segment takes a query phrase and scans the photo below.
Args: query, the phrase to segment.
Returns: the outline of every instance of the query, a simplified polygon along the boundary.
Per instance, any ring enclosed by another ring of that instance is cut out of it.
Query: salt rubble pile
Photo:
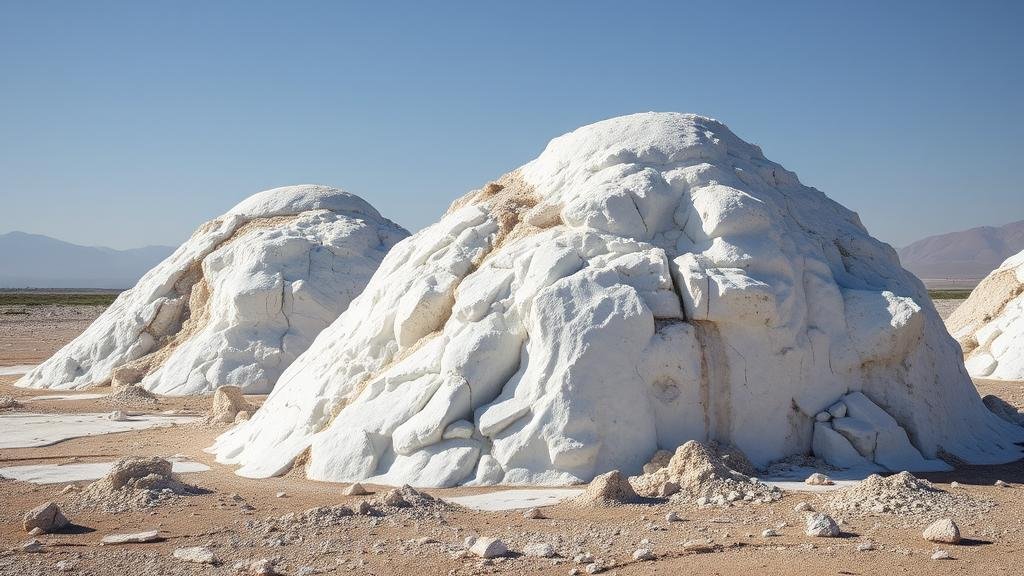
[[[1007,380],[1024,380],[1024,250],[1006,260],[974,289],[967,300],[952,313],[946,322],[950,332],[959,341],[964,353],[968,372],[974,377]]]
[[[383,217],[365,201],[349,193],[324,186],[303,185],[268,190],[249,197],[223,215],[200,226],[186,242],[124,293],[76,339],[17,381],[18,386],[35,388],[80,389],[112,383],[115,388],[135,384],[161,395],[208,394],[220,385],[237,385],[250,394],[269,393],[282,372],[310,345],[317,334],[334,320],[361,291],[389,249],[409,233]]]
[[[109,512],[118,512],[153,507],[173,501],[179,497],[202,493],[201,489],[182,482],[172,473],[172,464],[167,460],[156,457],[126,457],[116,462],[109,472],[102,478],[90,484],[79,492],[71,492],[69,499],[71,506],[81,509],[99,509]]]
[[[824,505],[832,512],[863,515],[888,515],[933,517],[954,514],[960,517],[980,514],[993,508],[992,502],[975,499],[964,493],[949,492],[936,487],[926,480],[916,478],[907,471],[886,477],[874,474],[852,487],[832,492],[823,497]]]
[[[693,502],[699,505],[714,505],[721,506],[733,503],[751,502],[764,503],[779,500],[782,495],[780,491],[728,467],[723,460],[708,448],[696,441],[688,441],[678,448],[673,456],[666,462],[658,455],[646,466],[644,474],[630,478],[630,483],[638,494],[647,497],[668,497],[674,500]]]
[[[688,440],[717,441],[737,447],[757,466],[810,451],[827,462],[862,462],[888,470],[945,468],[940,451],[976,465],[1019,459],[1024,431],[988,412],[962,367],[957,349],[919,280],[901,268],[893,248],[870,237],[856,215],[798,179],[713,119],[687,114],[643,113],[599,122],[554,139],[538,158],[454,202],[441,220],[394,246],[363,292],[291,367],[255,416],[222,435],[211,448],[220,463],[237,464],[240,476],[265,477],[286,473],[297,460],[306,476],[317,480],[427,486],[578,483],[612,470],[636,475],[658,450],[674,450]],[[827,411],[841,401],[848,409],[842,417]]]

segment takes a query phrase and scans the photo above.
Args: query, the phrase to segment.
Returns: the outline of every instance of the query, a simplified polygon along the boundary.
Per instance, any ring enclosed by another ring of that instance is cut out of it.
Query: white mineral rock
[[[823,446],[832,455],[891,470],[943,469],[939,448],[969,464],[1019,460],[1024,431],[988,412],[963,369],[956,342],[948,336],[922,282],[901,268],[894,249],[870,236],[855,214],[808,186],[715,120],[687,114],[646,113],[605,120],[554,139],[537,159],[456,201],[442,219],[394,247],[360,296],[281,377],[281,383],[254,417],[220,436],[210,451],[244,477],[282,475],[302,453],[306,474],[315,480],[441,486],[464,484],[564,484],[585,482],[612,469],[636,475],[658,450],[673,451],[687,440],[714,440],[737,447],[757,466]],[[816,426],[829,429],[830,440],[815,442],[815,416],[842,401],[848,412]],[[472,437],[444,437],[449,426],[462,420],[474,424]],[[831,425],[853,418],[844,428],[857,444]]]
[[[269,393],[284,370],[311,344],[316,335],[333,321],[362,290],[391,246],[409,233],[384,218],[364,200],[338,189],[306,185],[274,189],[251,196],[223,215],[200,226],[188,241],[123,294],[82,334],[18,381],[17,386],[36,388],[79,389],[111,382],[116,386],[138,383],[145,389],[167,395],[206,394],[223,385],[237,385],[250,394]]]
[[[487,537],[478,537],[473,542],[469,548],[470,552],[479,557],[487,559],[506,555],[508,552],[508,548],[501,540]]]
[[[936,521],[929,525],[923,532],[922,537],[926,540],[939,543],[957,544],[961,539],[960,530],[956,523],[950,518],[945,518]]]
[[[978,284],[967,299],[946,320],[950,332],[960,343],[966,359],[966,368],[972,377],[1006,380],[1024,380],[1024,251],[1010,257]]]
[[[836,537],[840,535],[840,529],[836,522],[827,514],[819,513],[808,514],[806,521],[806,527],[805,531],[806,535],[816,537]]]

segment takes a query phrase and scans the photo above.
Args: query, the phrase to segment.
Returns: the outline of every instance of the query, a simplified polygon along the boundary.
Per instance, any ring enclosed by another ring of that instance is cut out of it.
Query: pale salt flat
[[[559,488],[551,489],[516,489],[466,496],[447,498],[446,501],[472,509],[484,511],[499,511],[556,505],[561,502],[582,494],[583,489]]]
[[[0,376],[21,375],[26,373],[36,367],[36,365],[14,365],[12,366],[0,366]]]
[[[24,481],[39,484],[50,484],[97,480],[106,475],[112,468],[114,462],[95,462],[97,463],[49,464],[29,465],[0,468],[0,476],[15,480]],[[172,471],[179,474],[209,471],[209,467],[201,463],[189,461],[178,461],[172,463]]]
[[[786,471],[766,477],[758,477],[759,481],[785,491],[802,492],[826,492],[854,486],[873,473],[878,473],[879,470],[866,467],[854,468],[843,470],[833,470],[822,472],[833,481],[833,485],[809,485],[804,483],[805,479],[816,472],[822,471],[809,467],[795,467]]]
[[[79,394],[57,394],[34,396],[20,399],[25,402],[40,401],[60,401],[81,400],[96,399],[105,397],[107,394],[97,393],[83,393]]]
[[[15,413],[0,415],[0,449],[37,447],[50,445],[72,438],[169,426],[197,421],[199,417],[153,415],[130,416],[126,421],[112,421],[106,413],[57,414]]]

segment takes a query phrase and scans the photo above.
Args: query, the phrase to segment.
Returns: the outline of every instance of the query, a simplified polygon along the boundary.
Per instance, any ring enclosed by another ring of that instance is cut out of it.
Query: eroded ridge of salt
[[[256,416],[221,436],[211,449],[222,463],[238,464],[242,476],[263,477],[284,473],[298,457],[309,478],[443,487],[458,484],[562,484],[585,481],[612,469],[635,475],[659,448],[671,451],[689,439],[736,445],[756,465],[817,449],[851,457],[875,458],[879,433],[888,435],[883,467],[943,466],[936,458],[941,450],[974,464],[1019,459],[1024,430],[993,416],[981,402],[921,282],[901,268],[893,248],[869,236],[855,214],[811,188],[715,120],[688,114],[644,113],[599,122],[554,139],[535,160],[455,202],[442,219],[394,247],[364,291],[287,372]],[[863,452],[829,420],[827,441],[814,442],[816,416],[856,392]]]
[[[988,275],[972,292],[968,299],[951,314],[947,321],[950,332],[960,343],[964,353],[966,368],[972,377],[1005,380],[1024,380],[1024,250],[1004,261],[1000,267]]]
[[[150,391],[168,395],[204,394],[222,385],[237,385],[250,394],[269,393],[285,368],[307,348],[320,331],[331,323],[363,288],[392,245],[409,235],[404,229],[386,220],[363,199],[338,189],[304,184],[256,193],[221,216],[200,226],[190,239],[125,292],[78,337],[18,381],[17,386],[37,388],[80,389],[112,382],[116,387],[135,383]]]

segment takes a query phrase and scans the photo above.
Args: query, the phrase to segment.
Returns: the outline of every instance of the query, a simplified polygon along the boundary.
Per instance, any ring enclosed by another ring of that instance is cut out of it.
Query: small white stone
[[[534,520],[543,519],[547,518],[542,511],[538,508],[530,508],[523,513],[524,518]]]
[[[217,561],[216,557],[211,549],[199,546],[201,547],[185,547],[174,550],[173,557],[177,559],[189,562],[203,564],[215,564]]]
[[[996,487],[1007,488],[1011,487],[1012,486],[1008,483],[1002,480],[997,480],[994,484]]]
[[[287,493],[282,491],[283,492],[277,492],[275,496],[278,498],[285,498],[289,496]]]
[[[957,544],[961,539],[960,530],[956,523],[950,518],[944,518],[934,522],[927,527],[922,534],[923,538],[928,541],[940,543]]]
[[[946,551],[941,549],[935,551],[931,556],[931,560],[947,560],[952,558],[950,554]]]
[[[807,516],[805,533],[807,536],[820,537],[836,537],[840,535],[840,531],[839,527],[831,517],[822,513],[814,513]]]
[[[488,559],[494,558],[506,555],[509,552],[507,546],[499,539],[487,537],[478,537],[469,548],[470,552],[481,558]]]
[[[21,551],[29,553],[34,553],[41,552],[43,548],[42,543],[37,539],[33,539],[23,543],[21,546]]]
[[[813,473],[803,482],[808,485],[818,486],[833,485],[834,483],[829,477],[821,473]]]
[[[875,544],[871,541],[864,541],[866,542],[861,542],[857,544],[856,549],[858,552],[872,551],[876,549]]]
[[[762,531],[761,536],[764,538],[776,537],[780,535],[779,532],[774,529],[766,529]]]
[[[129,419],[123,411],[119,410],[115,410],[108,415],[108,418],[113,421],[126,421]]]
[[[956,481],[952,481],[949,486],[953,489],[958,489],[961,487],[960,483]]]
[[[632,557],[634,561],[649,561],[655,559],[655,555],[651,549],[647,548],[641,548],[633,551]]]
[[[683,520],[675,511],[671,511],[666,514],[665,519],[666,523],[679,522]]]

